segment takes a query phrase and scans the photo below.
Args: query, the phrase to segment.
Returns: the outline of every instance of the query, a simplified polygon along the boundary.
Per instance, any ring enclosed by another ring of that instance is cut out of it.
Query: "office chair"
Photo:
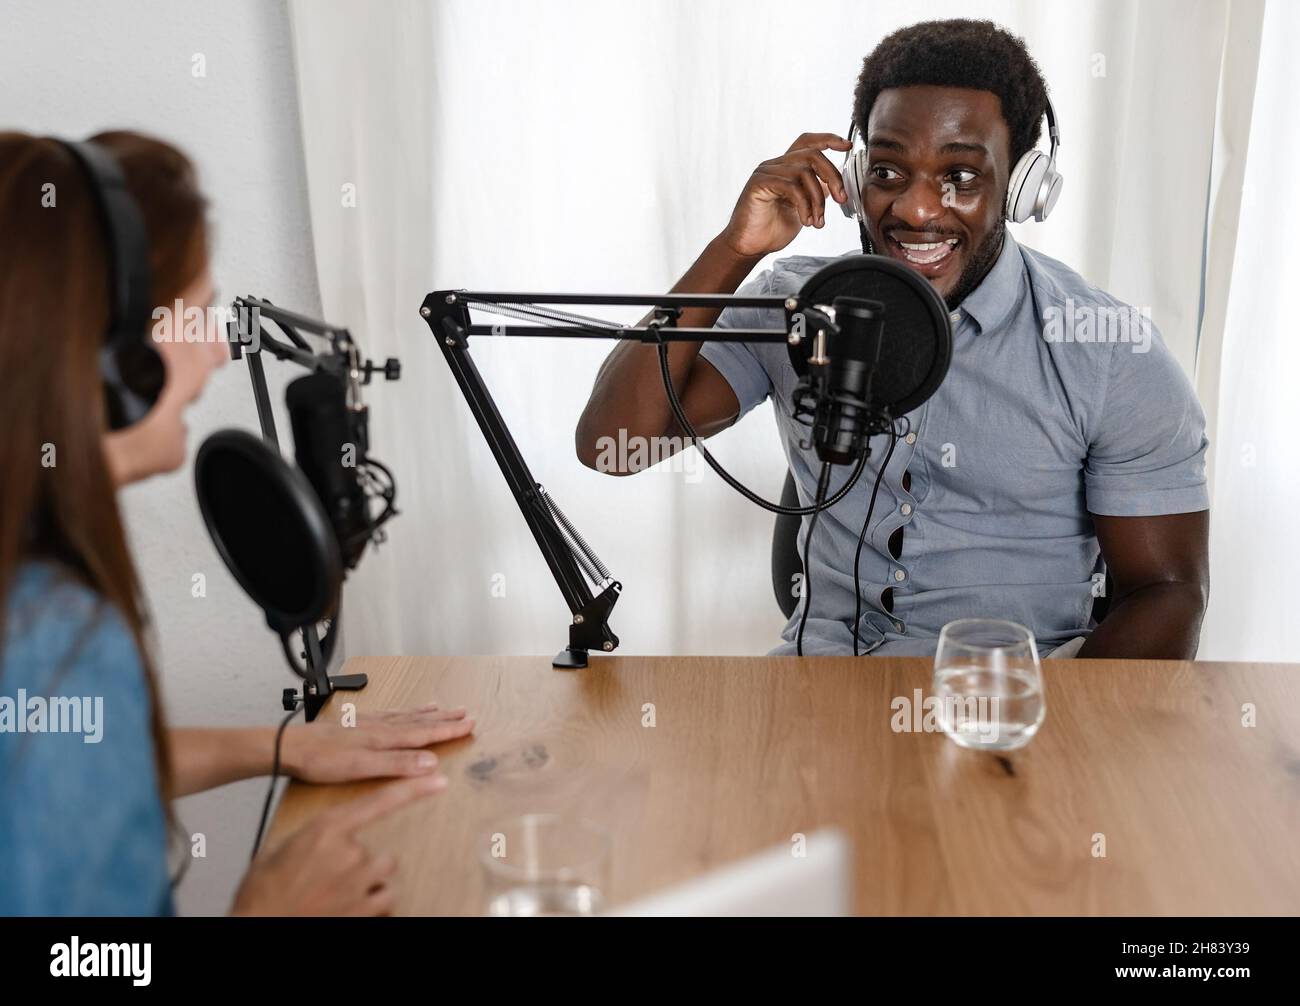
[[[798,534],[801,524],[801,517],[779,514],[776,517],[772,544],[771,563],[773,589],[778,605],[787,618],[791,617],[798,606],[798,599],[794,593],[795,576],[803,572],[802,561],[798,548]],[[785,507],[799,507],[800,503],[793,474],[788,470],[779,503]]]

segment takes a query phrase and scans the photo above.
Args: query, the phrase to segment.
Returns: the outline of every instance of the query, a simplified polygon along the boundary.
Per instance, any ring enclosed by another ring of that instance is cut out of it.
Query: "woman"
[[[166,860],[170,799],[272,770],[273,728],[234,730],[166,728],[147,642],[147,612],[114,494],[124,485],[179,468],[186,458],[184,413],[228,354],[222,343],[155,340],[166,373],[160,395],[146,417],[123,429],[108,431],[100,357],[109,323],[110,254],[88,176],[66,147],[54,140],[0,132],[0,393],[5,427],[0,437],[0,752],[0,914],[154,914],[174,911]],[[322,817],[255,861],[234,900],[234,912],[278,914],[384,914],[392,909],[393,859],[368,855],[354,833],[375,818],[446,787],[429,745],[472,732],[464,711],[428,709],[380,714],[349,729],[323,721],[286,729],[282,761],[289,775],[315,782],[407,777]],[[148,233],[153,304],[207,309],[213,296],[204,205],[191,164],[178,150],[137,133],[115,132],[94,138],[118,162]],[[45,732],[32,711],[53,708],[80,699],[81,732]]]

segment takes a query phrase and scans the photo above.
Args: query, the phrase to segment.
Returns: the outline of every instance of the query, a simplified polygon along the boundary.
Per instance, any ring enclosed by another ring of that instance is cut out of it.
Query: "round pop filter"
[[[259,437],[243,430],[223,430],[212,435],[200,446],[195,463],[196,492],[204,523],[223,561],[244,591],[265,611],[268,625],[283,636],[332,616],[337,608],[343,576],[339,545],[320,500],[305,475]]]
[[[799,294],[805,304],[830,306],[838,295],[877,301],[885,306],[880,359],[872,387],[875,400],[888,408],[894,418],[918,408],[938,389],[948,370],[952,352],[952,329],[947,307],[929,282],[908,267],[888,257],[877,255],[858,255],[835,260],[807,280]],[[800,344],[788,346],[792,365],[800,376],[806,375],[814,341],[805,337]]]

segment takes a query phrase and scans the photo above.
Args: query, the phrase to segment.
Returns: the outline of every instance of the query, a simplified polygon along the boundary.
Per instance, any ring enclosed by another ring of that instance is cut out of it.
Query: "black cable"
[[[815,514],[834,505],[853,488],[865,467],[867,453],[863,453],[846,483],[831,497],[811,507],[787,507],[772,503],[760,497],[732,477],[710,454],[685,414],[672,382],[667,353],[667,343],[659,342],[658,349],[662,377],[667,397],[678,424],[686,432],[691,443],[697,448],[708,464],[727,484],[752,502],[773,513],[791,516],[803,516]]]
[[[859,537],[855,553],[854,570],[855,613],[853,625],[854,657],[859,656],[860,638],[859,627],[860,623],[862,603],[860,579],[860,557],[883,475],[892,457],[898,438],[898,431],[890,429],[890,443],[875,480],[872,491],[869,504]]]
[[[868,233],[865,223],[859,217],[859,225],[860,237],[863,253],[868,255],[875,254],[874,245]]]
[[[816,506],[812,512],[807,535],[805,539],[803,561],[803,590],[804,606],[796,636],[797,655],[803,657],[803,634],[811,604],[812,592],[809,559],[812,536],[819,517],[824,507]],[[825,499],[828,490],[832,464],[823,461],[816,493],[815,502],[820,505]]]
[[[169,884],[173,897],[188,872],[193,856],[190,837],[178,817],[172,817],[173,836],[179,838],[183,849],[182,858],[175,874],[171,876]]]
[[[272,771],[268,790],[250,859],[254,860],[260,847],[272,804],[276,783],[280,774],[282,740],[286,727],[303,706],[299,705],[282,720],[276,733]]]

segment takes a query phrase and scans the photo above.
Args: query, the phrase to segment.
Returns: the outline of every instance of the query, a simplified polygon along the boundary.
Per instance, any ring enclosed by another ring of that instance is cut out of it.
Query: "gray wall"
[[[62,0],[4,0],[0,20],[0,128],[77,137],[115,126],[147,131],[178,144],[197,162],[215,226],[215,274],[221,300],[252,292],[311,314],[320,312],[312,254],[287,11],[280,0],[114,0],[98,4]],[[236,724],[270,723],[277,717],[279,689],[293,683],[276,644],[256,611],[224,570],[201,525],[187,469],[126,491],[128,526],[157,624],[159,663],[168,717],[173,724]],[[206,835],[207,859],[193,861],[178,898],[182,914],[224,913],[245,866],[264,792],[264,782],[246,782],[179,802],[179,816],[187,831]],[[230,426],[256,427],[256,417],[244,366],[235,363],[222,370],[189,418],[191,451],[214,429]],[[207,597],[191,597],[191,577],[206,574]],[[206,57],[206,78],[192,76],[194,54]],[[271,375],[277,402],[286,374]]]

